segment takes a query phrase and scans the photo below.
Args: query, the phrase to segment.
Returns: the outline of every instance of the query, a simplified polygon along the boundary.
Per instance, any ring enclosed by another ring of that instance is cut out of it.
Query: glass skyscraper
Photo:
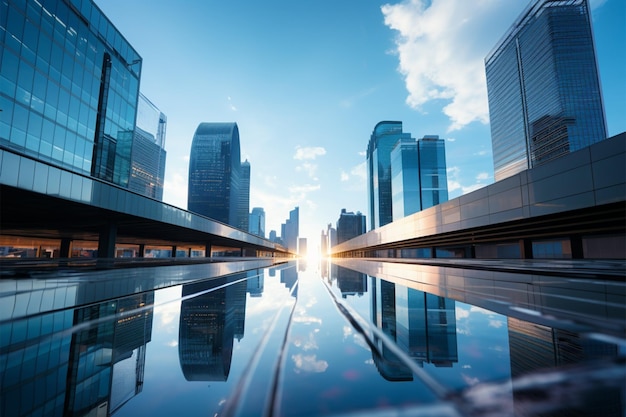
[[[497,181],[595,143],[606,138],[606,126],[593,40],[588,0],[536,0],[526,9],[485,60],[495,177]]]
[[[368,145],[366,159],[368,180],[368,198],[370,222],[370,230],[380,227],[393,221],[391,183],[391,152],[397,141],[403,138],[410,139],[410,133],[402,133],[402,122],[398,121],[381,121],[375,127],[369,141]]]
[[[347,212],[346,209],[342,209],[341,213],[336,225],[337,244],[347,241],[366,232],[366,216],[362,215],[362,213]]]
[[[166,127],[167,120],[165,115],[152,103],[144,95],[139,93],[137,120],[132,147],[131,162],[131,174],[128,188],[133,191],[161,201],[163,196],[163,184],[165,171],[166,153],[164,148]]]
[[[236,227],[247,232],[249,230],[250,198],[250,175],[251,169],[250,164],[247,159],[241,164],[241,178],[239,200],[239,210],[238,217],[239,221]]]
[[[254,207],[252,211],[249,216],[249,233],[265,238],[265,212],[263,208],[259,207]]]
[[[281,237],[283,241],[283,245],[289,250],[297,254],[297,249],[299,233],[299,207],[295,207],[294,209],[290,211],[289,216],[285,223],[281,224]]]
[[[81,174],[90,175],[124,187],[128,186],[131,170],[131,154],[137,107],[142,60],[139,55],[91,0],[75,0],[17,1],[10,0],[0,2],[0,147],[15,154],[26,156]]]
[[[439,204],[448,200],[448,194],[445,149],[445,141],[437,136],[433,135],[417,140],[405,138],[398,141],[391,154],[392,188],[392,202],[393,220],[397,220],[406,216]]]
[[[421,208],[423,210],[441,203],[448,201],[447,168],[445,153],[445,141],[437,136],[433,135],[431,136],[425,136],[417,141],[419,166],[419,180]]]
[[[240,144],[238,127],[236,123],[200,123],[194,135],[191,148],[190,156],[188,186],[188,210],[236,227],[240,224],[239,216],[241,177]]]
[[[391,153],[392,197],[392,208],[393,220],[397,220],[422,209],[419,182],[419,164],[417,143],[413,138],[403,138],[397,142]]]

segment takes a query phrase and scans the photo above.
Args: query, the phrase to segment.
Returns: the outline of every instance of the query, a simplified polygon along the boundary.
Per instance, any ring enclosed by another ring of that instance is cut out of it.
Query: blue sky
[[[484,58],[528,3],[524,0],[420,0],[389,2],[366,0],[273,0],[261,2],[250,0],[189,0],[178,2],[166,0],[95,0],[99,6],[143,58],[141,91],[168,116],[166,143],[167,156],[164,201],[186,210],[189,150],[196,127],[202,122],[237,122],[240,131],[242,160],[248,159],[251,165],[250,207],[264,207],[266,214],[266,232],[278,230],[295,206],[300,206],[300,236],[309,238],[309,248],[318,247],[320,234],[329,222],[335,225],[342,208],[368,215],[364,155],[372,129],[380,120],[400,120],[414,138],[436,134],[445,139],[450,199],[494,182],[484,71]],[[626,130],[626,3],[622,0],[591,0],[592,16],[609,136]]]

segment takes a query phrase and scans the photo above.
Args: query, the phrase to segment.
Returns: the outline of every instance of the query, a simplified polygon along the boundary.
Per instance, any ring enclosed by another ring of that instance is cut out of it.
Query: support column
[[[191,246],[188,250],[188,258],[191,258],[192,256],[192,250]]]
[[[70,257],[70,253],[71,239],[67,238],[62,238],[61,240],[59,253],[59,257],[62,258],[68,258]]]
[[[98,258],[115,258],[115,245],[117,233],[117,224],[112,221],[102,225],[99,235],[98,248]]]
[[[584,257],[584,253],[582,240],[582,236],[580,235],[573,235],[571,236],[570,237],[570,242],[572,257],[572,259],[583,259]]]
[[[530,239],[526,238],[527,239],[522,239],[519,241],[520,247],[521,259],[533,259],[532,241]]]
[[[145,244],[140,244],[139,247],[138,253],[138,257],[143,258],[145,257]]]
[[[173,245],[175,246],[172,246],[171,251],[171,256],[172,258],[176,258],[177,246]]]
[[[206,243],[205,246],[205,257],[209,257],[210,259],[211,255],[212,247],[211,243]]]

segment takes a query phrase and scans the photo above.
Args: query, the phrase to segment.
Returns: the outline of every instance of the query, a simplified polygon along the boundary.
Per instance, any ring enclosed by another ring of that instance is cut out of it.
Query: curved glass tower
[[[402,133],[402,121],[381,121],[375,127],[368,144],[367,154],[368,184],[368,196],[370,223],[370,230],[383,226],[393,221],[392,200],[391,181],[392,183],[391,162],[391,152],[395,144],[402,138],[410,139],[410,133]]]
[[[239,131],[236,123],[201,123],[198,127],[193,138],[190,155],[188,186],[188,210],[211,218],[218,221],[237,227],[239,222],[239,213],[240,173],[241,169]]]

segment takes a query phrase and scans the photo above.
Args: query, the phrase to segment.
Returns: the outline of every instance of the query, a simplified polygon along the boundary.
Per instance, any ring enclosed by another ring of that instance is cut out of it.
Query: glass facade
[[[376,125],[370,138],[367,149],[366,162],[368,173],[368,195],[370,222],[370,229],[374,229],[385,225],[392,222],[393,218],[391,182],[392,182],[391,167],[391,152],[394,146],[399,139],[406,138],[410,139],[410,133],[402,133],[402,122],[398,121],[382,121]]]
[[[293,252],[297,252],[297,248],[299,233],[299,207],[295,207],[294,209],[290,211],[289,216],[285,223],[281,224],[281,232],[282,244],[289,250]]]
[[[241,179],[240,145],[238,127],[236,123],[200,123],[193,137],[190,155],[188,191],[188,210],[236,227],[238,223]]]
[[[164,149],[167,117],[140,92],[137,111],[137,121],[132,145],[131,166],[131,174],[128,188],[143,195],[162,201],[163,193],[163,184],[165,171],[166,153]]]
[[[90,174],[98,178],[126,187],[129,181],[132,141],[135,122],[142,59],[91,0],[74,0],[16,1],[11,0],[0,3],[0,133],[0,147],[82,174]]]
[[[445,142],[437,136],[426,136],[416,142],[414,139],[404,138],[398,141],[391,154],[392,198],[393,221],[417,212],[439,204],[448,200],[446,164],[445,155]]]
[[[531,4],[485,60],[495,175],[497,181],[590,145],[606,138],[606,127],[591,26],[589,7],[587,0],[571,0],[563,1],[537,0]]]
[[[392,204],[393,220],[396,220],[421,210],[421,203],[419,185],[419,167],[417,143],[413,138],[405,138],[398,141],[391,154],[392,196]]]
[[[342,209],[340,216],[337,222],[337,243],[342,243],[366,232],[366,217],[359,212],[355,213],[346,211],[346,209]]]
[[[250,164],[247,159],[241,164],[241,181],[239,198],[238,219],[238,223],[236,227],[247,232],[250,226],[249,222],[250,204],[250,175],[251,169]]]
[[[421,199],[421,209],[423,210],[435,206],[448,200],[447,171],[445,152],[445,141],[437,136],[427,136],[417,141],[419,164],[419,175]]]
[[[249,216],[249,233],[265,238],[265,212],[263,208],[259,207],[254,207],[252,211]]]

